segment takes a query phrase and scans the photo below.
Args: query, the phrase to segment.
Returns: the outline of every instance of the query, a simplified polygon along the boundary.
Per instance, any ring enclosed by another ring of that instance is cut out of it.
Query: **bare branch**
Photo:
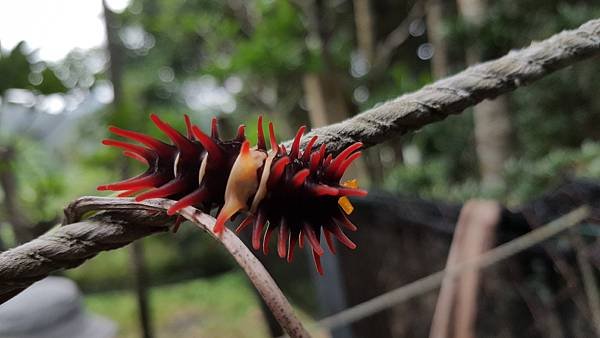
[[[138,209],[122,211],[114,210],[101,212],[86,220],[56,228],[41,236],[27,243],[4,252],[0,253],[0,305],[33,283],[45,277],[52,272],[63,269],[69,269],[80,265],[100,252],[115,249],[126,245],[137,239],[159,232],[168,230],[168,226],[173,223],[173,218],[165,216],[162,210],[138,207]]]
[[[473,66],[455,75],[438,81],[415,92],[404,95],[384,103],[344,121],[324,127],[315,129],[304,138],[305,142],[315,135],[319,136],[318,144],[327,144],[329,152],[337,153],[351,144],[358,141],[362,142],[368,147],[382,142],[394,136],[417,130],[428,124],[441,120],[453,114],[458,114],[468,107],[473,106],[485,99],[490,99],[535,81],[555,71],[587,58],[591,58],[600,54],[600,19],[594,19],[573,30],[562,32],[542,41],[532,43],[529,47],[511,52],[501,58]]]
[[[28,243],[0,254],[0,303],[7,300],[34,282],[46,276],[52,271],[78,266],[101,251],[113,249],[128,244],[134,240],[159,231],[166,231],[175,218],[166,216],[165,211],[175,202],[167,199],[153,199],[138,203],[129,198],[83,197],[74,202],[65,209],[65,225]],[[227,228],[219,237],[214,234],[213,229],[215,222],[214,218],[192,207],[188,207],[178,212],[185,218],[220,242],[230,253],[246,273],[284,330],[292,337],[310,337],[295,315],[292,307],[265,268],[238,237]],[[86,213],[102,210],[98,215],[92,217],[87,221],[70,224],[81,219]]]
[[[296,338],[309,337],[308,332],[304,328],[296,316],[291,306],[268,272],[260,262],[237,236],[226,227],[221,236],[215,236],[213,229],[215,223],[215,219],[209,215],[203,213],[192,207],[187,207],[178,212],[184,217],[219,241],[229,252],[243,269],[260,294],[264,301],[286,333],[291,337]],[[166,210],[174,202],[167,200],[161,200],[164,204]]]

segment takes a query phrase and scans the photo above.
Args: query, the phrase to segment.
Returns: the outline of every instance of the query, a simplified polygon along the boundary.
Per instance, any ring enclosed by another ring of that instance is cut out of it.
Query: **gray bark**
[[[395,136],[418,130],[428,124],[439,121],[451,115],[460,113],[467,108],[475,105],[485,99],[491,99],[535,81],[558,70],[585,59],[600,55],[600,19],[594,19],[587,22],[576,29],[562,32],[540,42],[533,42],[529,47],[511,52],[501,58],[473,66],[455,75],[438,81],[419,90],[377,105],[373,108],[344,121],[313,130],[304,137],[304,144],[314,135],[320,136],[315,145],[326,144],[330,152],[337,153],[353,143],[360,140],[367,148]],[[286,148],[291,143],[287,141]]]
[[[140,211],[110,212],[103,212],[87,220],[71,224],[52,230],[32,241],[4,252],[0,253],[0,304],[11,298],[36,281],[45,277],[50,273],[59,269],[69,269],[80,265],[100,252],[119,248],[141,238],[160,231],[166,231],[172,222],[164,214],[161,210],[138,210]]]

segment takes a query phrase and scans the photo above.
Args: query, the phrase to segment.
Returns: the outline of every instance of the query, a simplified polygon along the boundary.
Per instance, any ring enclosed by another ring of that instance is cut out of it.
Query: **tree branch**
[[[535,81],[559,69],[564,68],[581,60],[600,55],[600,19],[593,19],[576,29],[562,32],[542,41],[532,43],[529,47],[511,52],[501,58],[473,66],[455,75],[438,81],[415,92],[404,95],[384,103],[344,121],[324,127],[312,130],[304,139],[305,144],[313,135],[319,135],[317,145],[327,144],[329,152],[337,153],[354,142],[360,141],[367,147],[380,143],[396,135],[419,129],[426,125],[443,119],[450,115],[458,113],[486,99],[490,99]]]
[[[167,199],[153,199],[138,203],[129,198],[81,197],[69,205],[65,210],[65,226],[60,227],[28,243],[0,254],[0,304],[14,296],[34,282],[43,278],[53,271],[78,266],[101,251],[109,250],[124,246],[139,238],[161,231],[166,231],[176,218],[166,216],[166,210],[175,202]],[[292,307],[265,268],[238,237],[227,228],[218,237],[213,230],[215,218],[192,207],[188,207],[178,212],[179,214],[210,235],[225,247],[246,273],[283,329],[292,337],[310,337],[295,315]],[[70,224],[80,220],[84,215],[97,210],[102,211],[86,221]]]
[[[138,210],[126,210],[120,211],[116,209],[101,212],[87,220],[63,226],[52,230],[36,239],[10,250],[0,253],[0,305],[33,283],[44,278],[52,272],[62,269],[74,268],[100,252],[118,248],[127,245],[133,241],[157,232],[167,231],[169,225],[173,223],[173,218],[164,216],[163,210],[138,207]],[[71,207],[86,198],[74,202]]]

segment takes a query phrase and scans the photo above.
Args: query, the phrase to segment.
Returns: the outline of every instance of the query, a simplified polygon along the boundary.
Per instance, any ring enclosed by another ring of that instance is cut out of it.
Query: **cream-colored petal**
[[[232,203],[232,205],[244,205],[240,210],[247,210],[248,208],[246,204],[249,199],[256,193],[259,182],[257,175],[258,168],[262,167],[267,157],[267,154],[261,151],[255,150],[250,150],[246,152],[241,151],[233,165],[227,184],[224,199],[225,197],[225,203]]]
[[[199,171],[198,182],[199,185],[201,185],[206,171],[206,169],[208,158],[208,152],[205,152]]]
[[[264,163],[263,171],[261,177],[257,190],[251,205],[250,212],[255,213],[260,203],[265,197],[267,193],[267,184],[269,176],[271,171],[270,169],[273,161],[276,155],[276,151],[270,151]]]

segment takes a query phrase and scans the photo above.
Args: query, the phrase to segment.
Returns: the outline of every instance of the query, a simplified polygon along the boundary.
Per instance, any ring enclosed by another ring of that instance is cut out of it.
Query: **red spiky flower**
[[[208,213],[215,206],[219,211],[214,231],[219,234],[228,220],[240,213],[248,214],[236,231],[240,231],[252,223],[252,245],[255,250],[261,249],[267,255],[270,237],[274,231],[278,232],[277,251],[280,257],[292,261],[296,244],[303,248],[305,240],[310,244],[317,269],[322,275],[323,271],[320,261],[324,251],[320,244],[321,231],[331,252],[335,253],[332,236],[352,250],[357,246],[344,234],[342,227],[355,232],[356,227],[346,216],[352,208],[346,196],[363,196],[368,193],[354,185],[340,184],[340,179],[350,164],[360,156],[361,143],[352,144],[335,157],[326,153],[326,146],[322,145],[318,150],[312,149],[318,137],[313,137],[301,151],[300,146],[305,127],[299,129],[289,152],[277,143],[274,133],[273,124],[269,123],[270,150],[267,151],[261,116],[258,121],[258,146],[252,150],[244,135],[244,126],[239,126],[237,138],[225,142],[219,138],[216,119],[212,120],[211,136],[206,135],[185,116],[187,136],[183,135],[154,115],[150,115],[152,120],[158,128],[166,134],[173,144],[168,144],[143,134],[114,127],[108,128],[113,133],[140,143],[146,147],[110,139],[104,140],[104,144],[122,148],[125,155],[148,164],[148,169],[143,173],[131,179],[98,187],[99,190],[123,191],[119,196],[137,195],[136,200],[140,201],[151,198],[170,198],[178,201],[167,211],[172,214],[187,206],[193,205]]]

